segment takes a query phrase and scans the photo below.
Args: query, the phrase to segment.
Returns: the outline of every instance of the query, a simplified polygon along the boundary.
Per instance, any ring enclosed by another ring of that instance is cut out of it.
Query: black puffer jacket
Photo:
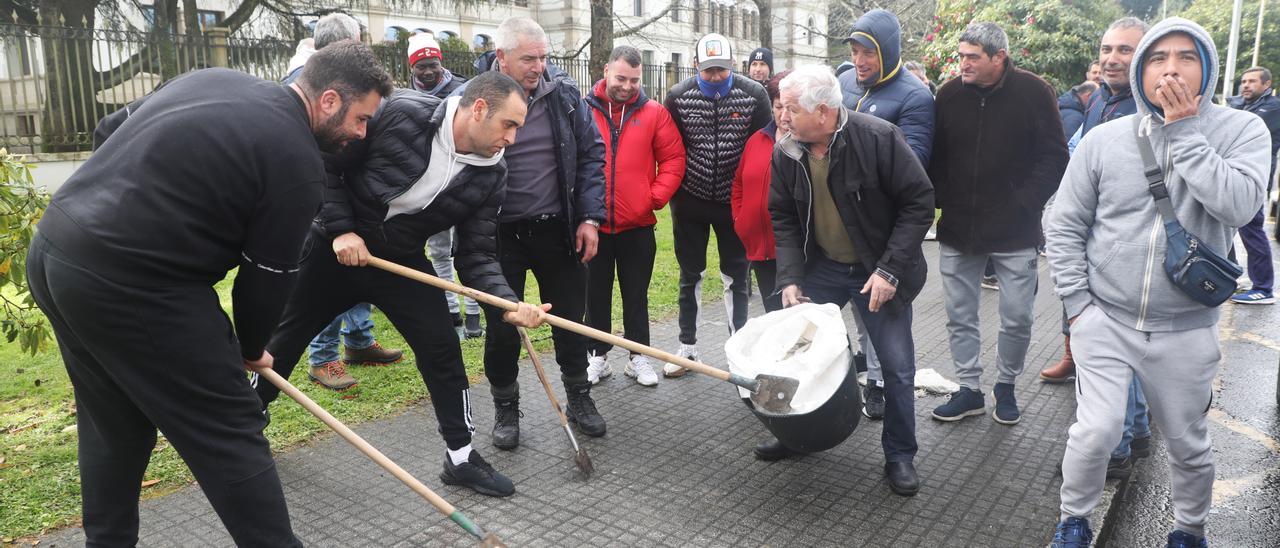
[[[413,90],[399,89],[384,101],[369,124],[366,138],[348,145],[335,164],[341,173],[341,177],[330,177],[317,225],[328,239],[353,231],[363,238],[371,253],[391,259],[399,255],[423,253],[427,237],[456,225],[455,265],[465,285],[510,300],[517,300],[502,274],[497,258],[497,214],[505,195],[507,170],[504,160],[487,167],[464,165],[431,204],[419,213],[397,215],[384,222],[391,201],[410,189],[427,170],[431,155],[431,146],[437,130],[445,120],[446,104],[441,99]]]
[[[668,94],[664,102],[683,138],[687,159],[686,170],[682,185],[684,190],[701,199],[724,204],[730,204],[733,181],[747,141],[753,134],[763,128],[772,120],[771,103],[765,90],[760,84],[739,75],[734,75],[730,92],[724,98],[710,99],[699,88],[696,75],[675,85]]]
[[[928,269],[920,245],[933,219],[934,206],[933,191],[926,173],[898,127],[877,118],[841,108],[837,127],[829,152],[830,163],[827,181],[858,261],[868,271],[882,270],[898,279],[896,296],[887,303],[890,310],[898,310],[917,296],[925,284]],[[789,135],[780,138],[773,151],[769,207],[777,248],[777,287],[800,284],[822,253],[816,242],[812,208],[812,185],[808,169],[808,149]]]

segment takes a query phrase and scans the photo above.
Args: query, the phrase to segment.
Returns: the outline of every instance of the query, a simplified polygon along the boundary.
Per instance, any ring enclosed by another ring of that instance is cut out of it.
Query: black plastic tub
[[[746,397],[743,401],[751,411],[784,446],[795,451],[810,453],[831,449],[846,440],[855,430],[861,418],[862,396],[857,380],[857,372],[851,356],[851,362],[845,377],[838,388],[828,400],[816,409],[808,413],[786,415],[769,413],[758,408]]]

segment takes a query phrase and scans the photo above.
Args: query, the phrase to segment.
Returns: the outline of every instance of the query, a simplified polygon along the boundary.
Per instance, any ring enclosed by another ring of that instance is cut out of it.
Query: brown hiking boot
[[[312,381],[320,385],[335,391],[342,391],[350,388],[358,384],[357,379],[348,374],[341,361],[332,361],[315,366],[310,366],[308,375]]]
[[[1039,376],[1043,382],[1052,384],[1063,383],[1073,380],[1075,377],[1075,366],[1072,355],[1069,336],[1064,336],[1064,354],[1061,360],[1056,364],[1045,369],[1040,372]]]
[[[404,353],[400,350],[386,349],[376,342],[368,348],[358,349],[344,348],[344,354],[343,361],[348,365],[358,366],[362,365],[377,366],[383,366],[398,362],[402,359]]]

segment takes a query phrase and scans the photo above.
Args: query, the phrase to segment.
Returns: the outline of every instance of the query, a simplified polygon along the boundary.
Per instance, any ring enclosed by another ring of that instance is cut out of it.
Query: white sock
[[[469,461],[469,457],[472,452],[472,448],[471,443],[457,450],[447,449],[450,460],[455,467]]]

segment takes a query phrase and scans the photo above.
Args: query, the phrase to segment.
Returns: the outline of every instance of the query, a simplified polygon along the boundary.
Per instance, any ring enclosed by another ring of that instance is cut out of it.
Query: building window
[[[427,28],[423,27],[419,27],[412,30],[410,35],[425,34],[432,35],[434,38],[434,32]]]
[[[16,118],[17,134],[20,136],[33,136],[37,134],[35,115],[18,115]]]
[[[493,49],[493,42],[490,36],[483,34],[477,34],[473,39],[473,45],[476,50],[483,51],[487,51]]]
[[[224,12],[220,11],[206,10],[197,10],[197,17],[200,31],[205,32],[212,28],[220,26],[224,18]]]
[[[702,11],[701,0],[694,0],[693,5],[693,28],[694,32],[701,32],[702,28],[703,15]]]
[[[383,38],[386,42],[396,42],[409,35],[409,31],[403,27],[395,26],[390,26],[386,28]]]
[[[633,16],[642,16],[645,14],[644,9],[644,5],[643,0],[633,0]]]
[[[808,27],[806,30],[806,41],[807,45],[814,45],[814,39],[813,32],[816,27],[816,23],[815,19],[811,16],[808,20]]]
[[[671,62],[675,67],[679,68],[683,66],[683,59],[681,53],[671,53]]]
[[[670,13],[671,22],[678,23],[680,22],[680,9],[678,3],[673,3]]]

